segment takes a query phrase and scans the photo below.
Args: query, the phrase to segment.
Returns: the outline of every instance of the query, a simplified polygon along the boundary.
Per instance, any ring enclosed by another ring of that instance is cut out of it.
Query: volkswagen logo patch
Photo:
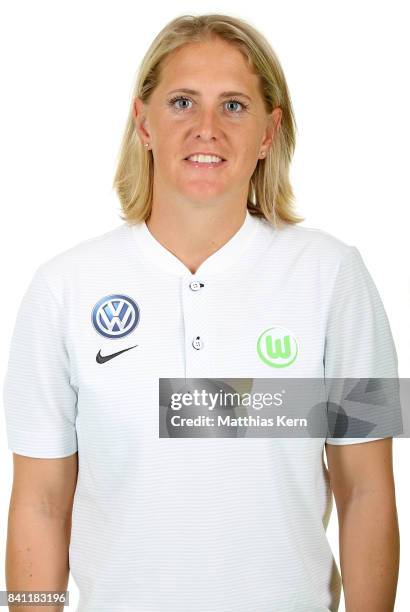
[[[140,311],[136,302],[131,298],[125,295],[119,294],[112,294],[103,297],[96,303],[92,311],[92,322],[94,327],[97,332],[106,338],[121,338],[132,332],[138,324],[140,317]]]

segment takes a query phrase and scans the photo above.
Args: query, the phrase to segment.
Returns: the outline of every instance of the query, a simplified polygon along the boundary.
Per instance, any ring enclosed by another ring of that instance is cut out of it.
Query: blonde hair
[[[277,56],[264,36],[248,23],[238,18],[220,14],[197,15],[182,15],[169,22],[153,40],[140,65],[135,85],[133,89],[131,105],[119,152],[118,163],[113,183],[121,204],[122,213],[121,218],[131,224],[148,219],[152,205],[154,162],[151,153],[145,149],[137,134],[133,112],[134,99],[138,96],[147,103],[160,78],[161,63],[168,54],[185,44],[204,41],[217,36],[238,48],[247,61],[249,66],[260,78],[260,89],[268,114],[278,105],[282,110],[281,125],[265,158],[258,161],[249,183],[247,206],[250,213],[263,217],[276,227],[281,221],[294,224],[305,220],[293,212],[294,195],[289,178],[289,166],[294,152],[296,124],[285,77]]]

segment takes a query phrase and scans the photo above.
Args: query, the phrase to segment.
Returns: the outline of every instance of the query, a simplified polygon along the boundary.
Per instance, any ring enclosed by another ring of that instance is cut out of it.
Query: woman
[[[224,381],[225,387],[249,391],[249,379],[360,377],[397,377],[397,357],[388,321],[376,288],[357,249],[321,230],[303,227],[292,208],[293,196],[288,174],[295,143],[295,125],[286,81],[276,55],[262,35],[244,21],[224,15],[178,16],[157,35],[143,60],[136,83],[114,183],[122,206],[124,223],[108,233],[79,244],[39,266],[21,306],[13,337],[5,393],[9,446],[14,453],[15,471],[8,541],[8,589],[66,589],[69,566],[80,591],[79,611],[302,612],[337,611],[341,588],[340,576],[325,533],[335,495],[340,526],[341,565],[347,610],[393,610],[397,579],[399,542],[391,457],[394,429],[377,438],[340,435],[268,437],[216,430],[209,420],[196,430],[187,420],[182,431],[170,418],[170,399],[176,383],[193,398],[197,379]],[[383,517],[385,532],[378,527],[375,509]]]

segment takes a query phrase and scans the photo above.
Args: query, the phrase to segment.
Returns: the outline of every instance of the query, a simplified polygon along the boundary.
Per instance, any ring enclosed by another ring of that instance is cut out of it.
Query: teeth
[[[211,155],[193,155],[188,158],[188,160],[201,163],[217,163],[223,160],[219,157]]]

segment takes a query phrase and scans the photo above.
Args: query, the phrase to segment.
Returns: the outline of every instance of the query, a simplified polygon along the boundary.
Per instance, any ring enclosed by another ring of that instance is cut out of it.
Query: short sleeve
[[[349,250],[342,258],[334,284],[327,322],[324,356],[324,367],[325,379],[331,380],[329,385],[339,386],[331,379],[379,379],[379,388],[385,378],[396,379],[388,382],[394,385],[398,383],[398,359],[388,319],[378,291],[372,278],[364,263],[360,253],[356,247],[349,245]],[[337,445],[367,442],[393,436],[402,432],[401,413],[392,399],[387,401],[385,406],[377,407],[385,411],[381,418],[383,422],[383,437],[361,437],[348,437],[348,429],[345,437],[328,436],[325,442]],[[357,419],[351,419],[352,430],[359,429],[361,425],[365,428],[366,423]],[[373,380],[367,386],[368,390],[371,384],[377,385],[377,381]],[[397,398],[397,392],[391,395]],[[360,382],[355,388],[360,389]],[[350,405],[355,409],[355,402]],[[372,414],[369,406],[368,413]],[[354,390],[350,396],[354,396]]]
[[[77,451],[77,441],[75,425],[77,398],[76,389],[70,385],[70,362],[64,339],[64,314],[46,279],[42,264],[35,272],[19,306],[12,335],[7,368],[3,389],[8,448],[18,454],[40,458],[56,458],[68,456]]]

